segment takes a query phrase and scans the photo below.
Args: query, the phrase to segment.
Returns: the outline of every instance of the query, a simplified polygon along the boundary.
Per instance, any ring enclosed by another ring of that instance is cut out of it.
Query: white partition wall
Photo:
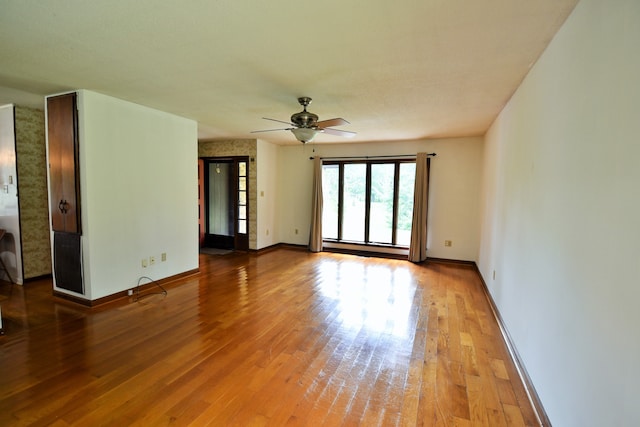
[[[640,83],[640,3],[636,0],[581,0],[485,137],[483,213],[479,267],[550,419],[556,426],[640,426],[640,412],[636,389],[640,379],[640,340],[638,336],[640,288],[640,166]]]
[[[194,121],[90,91],[78,90],[80,179],[82,234],[82,257],[85,293],[81,298],[95,300],[136,286],[139,278],[145,275],[156,280],[198,269],[197,144],[197,125]]]

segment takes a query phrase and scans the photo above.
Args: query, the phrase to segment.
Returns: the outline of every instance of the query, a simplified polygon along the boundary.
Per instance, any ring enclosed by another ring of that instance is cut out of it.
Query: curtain
[[[413,262],[423,262],[427,257],[427,224],[428,202],[429,178],[430,160],[425,153],[418,153],[416,160],[416,174],[414,192],[414,199],[412,223],[410,245],[408,259]]]
[[[323,205],[322,182],[322,161],[320,157],[316,156],[314,158],[314,168],[312,198],[312,213],[310,233],[309,244],[309,250],[312,252],[318,252],[322,251],[323,242],[322,239],[322,215]]]

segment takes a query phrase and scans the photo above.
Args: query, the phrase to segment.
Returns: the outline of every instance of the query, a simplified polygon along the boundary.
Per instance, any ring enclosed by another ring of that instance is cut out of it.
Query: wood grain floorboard
[[[501,335],[475,269],[465,264],[432,263],[414,264],[404,261],[325,253],[314,254],[291,248],[281,248],[259,254],[238,252],[225,255],[200,255],[200,273],[167,284],[168,295],[147,293],[140,299],[126,298],[90,309],[52,296],[50,279],[37,280],[18,288],[0,284],[5,335],[0,338],[0,425],[5,426],[286,426],[537,426],[537,420]]]

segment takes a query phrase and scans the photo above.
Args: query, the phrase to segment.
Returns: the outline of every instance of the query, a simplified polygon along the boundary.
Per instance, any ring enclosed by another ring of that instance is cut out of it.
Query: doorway
[[[202,246],[211,248],[226,249],[248,250],[249,239],[248,202],[248,157],[216,157],[201,159],[203,170],[202,176],[204,194],[203,213],[204,219],[201,223],[203,238],[201,242]]]

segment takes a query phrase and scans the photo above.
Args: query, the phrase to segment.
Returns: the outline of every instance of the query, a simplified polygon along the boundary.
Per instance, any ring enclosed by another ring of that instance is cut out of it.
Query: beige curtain
[[[414,200],[412,225],[410,245],[408,259],[413,262],[423,262],[427,257],[427,224],[428,202],[429,176],[430,160],[425,153],[418,153],[416,160],[416,174],[414,192]]]
[[[312,252],[318,252],[322,251],[323,244],[322,237],[322,214],[323,206],[322,183],[322,161],[320,157],[314,156],[314,163],[313,187],[312,194],[312,213],[309,246],[309,250]]]

